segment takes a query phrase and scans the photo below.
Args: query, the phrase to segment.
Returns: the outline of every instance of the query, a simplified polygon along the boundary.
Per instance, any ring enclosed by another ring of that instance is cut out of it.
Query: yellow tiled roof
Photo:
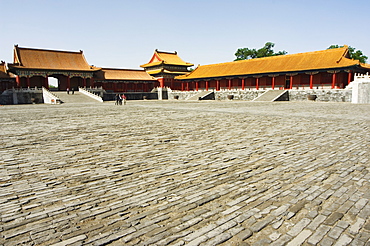
[[[27,48],[23,48],[16,46],[14,48],[14,64],[8,64],[12,67],[16,68],[39,69],[67,70],[84,71],[95,71],[100,69],[88,64],[84,56],[82,51],[77,52],[65,51],[50,50]]]
[[[344,48],[330,49],[319,51],[286,55],[277,56],[254,59],[215,64],[199,66],[189,74],[185,75],[177,76],[176,79],[189,79],[206,78],[230,76],[261,74],[271,73],[288,72],[312,70],[327,69],[332,69],[352,66],[360,64],[359,61],[346,58],[348,51],[348,46],[342,47]]]
[[[168,52],[164,52],[156,50],[148,64],[141,65],[141,67],[148,67],[162,64],[173,65],[189,66],[188,67],[195,65],[194,64],[188,63],[182,60],[177,54],[177,52],[172,53]]]
[[[157,74],[162,72],[164,73],[171,74],[175,74],[182,75],[190,72],[182,71],[170,71],[166,69],[158,69],[154,70],[146,71],[147,73],[152,75],[153,74]]]
[[[367,64],[361,63],[361,67],[362,67],[370,69],[370,64]]]
[[[162,72],[164,70],[162,69],[158,69],[154,70],[146,71],[147,73],[152,75],[153,74],[157,74]]]
[[[138,81],[136,80],[149,81],[158,81],[144,71],[146,70],[125,69],[107,68],[102,68],[101,70],[96,73],[97,77],[97,80],[131,80]]]

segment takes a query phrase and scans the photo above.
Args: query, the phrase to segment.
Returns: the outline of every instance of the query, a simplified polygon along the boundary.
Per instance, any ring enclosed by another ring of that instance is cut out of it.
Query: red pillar
[[[351,82],[352,78],[352,72],[349,72],[348,75],[348,86]]]
[[[164,78],[160,78],[158,79],[159,85],[160,88],[164,88]]]
[[[336,84],[336,73],[333,73],[332,76],[332,84],[331,88],[334,89]]]
[[[231,90],[232,85],[232,81],[230,78],[228,81],[228,90]]]
[[[70,78],[71,77],[67,76],[67,88],[71,89],[70,88]]]
[[[274,91],[275,85],[275,77],[272,77],[272,88]]]
[[[219,91],[220,89],[220,81],[218,80],[216,80],[216,90]]]
[[[310,74],[310,89],[313,89],[313,74]]]
[[[245,88],[245,80],[246,79],[242,78],[242,90],[246,89]]]
[[[290,76],[290,88],[288,89],[292,89],[293,87],[293,76]]]
[[[204,82],[206,83],[205,87],[206,91],[208,91],[209,85],[209,81]]]
[[[256,90],[259,90],[259,78],[257,76],[256,81]]]
[[[194,82],[197,84],[195,84],[196,90],[197,92],[199,87],[198,81]]]
[[[48,78],[48,76],[46,76],[44,80],[44,85],[43,86],[47,89],[49,89]]]
[[[20,87],[21,85],[21,81],[19,75],[16,75],[16,81],[17,87]]]
[[[189,91],[189,82],[186,82],[186,90]]]
[[[30,78],[31,77],[27,76],[27,87],[30,87]]]
[[[181,85],[181,91],[184,91],[184,82],[182,82]]]

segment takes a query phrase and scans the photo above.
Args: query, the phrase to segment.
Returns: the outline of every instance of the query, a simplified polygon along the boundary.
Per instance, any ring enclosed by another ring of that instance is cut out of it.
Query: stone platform
[[[343,103],[297,102],[262,103],[235,101],[128,101],[126,106],[115,106],[113,102],[103,103],[44,105],[13,105],[0,107],[1,126],[0,173],[0,245],[210,245],[369,245],[370,231],[370,105]]]

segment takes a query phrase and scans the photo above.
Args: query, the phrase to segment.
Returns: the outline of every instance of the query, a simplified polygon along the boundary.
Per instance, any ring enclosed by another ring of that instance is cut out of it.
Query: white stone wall
[[[353,83],[352,81],[350,85],[352,88],[352,103],[362,103],[369,104],[370,102],[370,77],[368,73],[365,75],[356,74]]]
[[[348,89],[314,89],[310,90],[288,90],[289,94],[289,101],[308,101],[307,95],[316,95],[317,97],[316,101],[327,102],[351,102],[352,94],[352,90]],[[218,91],[214,91],[216,100],[228,100],[227,96],[232,95],[234,96],[233,100],[251,101],[259,96],[265,92],[265,90],[222,90]],[[179,100],[185,100],[195,95],[200,92],[192,91],[172,91],[168,99],[173,99],[175,95],[179,96]]]

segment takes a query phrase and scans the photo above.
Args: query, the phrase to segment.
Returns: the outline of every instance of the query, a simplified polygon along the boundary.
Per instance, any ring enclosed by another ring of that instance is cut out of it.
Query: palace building
[[[318,51],[269,57],[207,65],[200,66],[190,73],[176,77],[176,79],[182,82],[188,90],[208,90],[212,89],[216,90],[227,89],[255,90],[264,89],[298,89],[329,88],[333,89],[338,88],[345,88],[353,79],[354,73],[365,73],[370,71],[370,65],[361,63],[357,60],[350,59],[348,53],[348,45],[341,48]]]
[[[65,90],[68,88],[94,86],[94,73],[101,69],[88,64],[84,56],[82,51],[76,52],[39,49],[23,48],[16,46],[14,48],[14,55],[13,63],[8,65],[10,71],[16,75],[16,83],[17,87],[43,87],[48,88],[48,77],[53,77],[58,79],[58,86],[60,90]]]
[[[101,87],[107,90],[118,92],[146,92],[150,91],[154,88],[159,86],[159,82],[143,70],[131,69],[104,68],[103,68],[95,73],[95,86]]]
[[[185,75],[189,73],[188,68],[194,65],[190,63],[184,62],[178,55],[176,51],[174,53],[168,52],[159,51],[156,49],[152,57],[148,63],[140,66],[143,67],[148,74],[156,78],[159,82],[161,87],[169,87],[174,90],[178,90],[183,89],[182,84],[174,78],[180,75]]]

